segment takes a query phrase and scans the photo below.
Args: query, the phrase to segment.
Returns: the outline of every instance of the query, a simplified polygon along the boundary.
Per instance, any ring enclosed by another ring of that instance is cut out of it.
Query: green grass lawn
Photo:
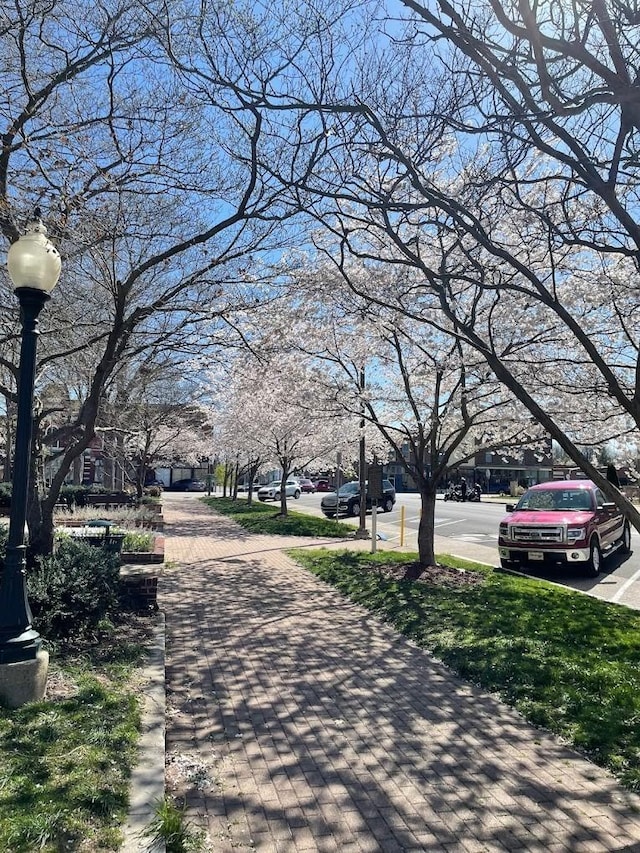
[[[288,517],[279,519],[279,503],[266,504],[256,500],[250,505],[243,499],[235,500],[219,497],[208,497],[201,500],[215,511],[231,517],[244,529],[255,533],[318,537],[331,537],[342,538],[353,535],[355,527],[337,521],[312,516],[292,511],[288,501]]]
[[[58,853],[62,851],[118,851],[121,841],[121,826],[127,817],[129,776],[135,760],[140,721],[139,694],[130,683],[131,675],[144,658],[145,628],[136,631],[130,625],[128,630],[119,629],[117,636],[106,637],[100,647],[79,657],[60,659],[56,654],[50,667],[46,700],[14,710],[0,709],[0,850],[10,853]]]
[[[449,557],[439,557],[441,563],[473,572],[477,583],[446,585],[436,581],[414,582],[403,580],[403,565],[415,561],[417,555],[390,553],[371,554],[322,550],[310,552],[291,552],[291,557],[356,602],[363,605],[435,655],[464,678],[498,695],[533,723],[553,731],[601,765],[610,769],[626,787],[640,792],[640,613],[537,580],[527,579]]]

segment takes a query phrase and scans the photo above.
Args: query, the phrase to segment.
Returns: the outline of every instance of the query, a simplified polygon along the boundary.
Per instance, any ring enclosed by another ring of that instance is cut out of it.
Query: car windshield
[[[516,509],[521,510],[567,510],[582,511],[592,509],[591,493],[585,489],[546,489],[536,490],[532,489],[524,494],[518,503]]]
[[[347,483],[340,487],[338,494],[342,496],[343,495],[350,495],[359,493],[359,483],[355,482]]]

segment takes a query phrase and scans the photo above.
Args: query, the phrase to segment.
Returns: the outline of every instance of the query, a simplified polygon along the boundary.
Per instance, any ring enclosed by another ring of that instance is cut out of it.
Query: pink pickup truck
[[[499,527],[499,552],[501,565],[506,569],[529,565],[582,564],[588,577],[596,577],[600,573],[603,558],[620,549],[624,553],[629,553],[631,545],[631,534],[629,522],[612,502],[608,502],[604,494],[591,480],[566,480],[543,483],[532,487],[521,497],[516,505],[506,505],[508,515],[501,520]]]

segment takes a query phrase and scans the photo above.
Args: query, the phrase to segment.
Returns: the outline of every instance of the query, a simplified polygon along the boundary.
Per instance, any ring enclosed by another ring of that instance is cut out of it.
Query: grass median
[[[449,557],[439,558],[441,567],[427,570],[418,582],[404,579],[406,568],[416,562],[416,554],[345,552],[319,550],[311,552],[292,551],[290,556],[351,599],[364,606],[436,656],[465,679],[501,697],[533,723],[551,730],[598,764],[609,769],[629,789],[640,792],[640,613],[541,581],[524,578]]]
[[[253,502],[249,505],[244,499],[235,500],[221,497],[210,497],[201,499],[215,511],[233,518],[242,528],[254,533],[297,536],[343,538],[353,535],[355,527],[336,521],[295,512],[288,508],[288,515],[283,519],[279,514],[279,503],[267,505],[261,502]]]

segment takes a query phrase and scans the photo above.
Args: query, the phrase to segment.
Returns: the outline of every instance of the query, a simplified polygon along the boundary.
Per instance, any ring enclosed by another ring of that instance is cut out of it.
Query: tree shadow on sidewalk
[[[236,530],[201,507],[189,520],[195,560],[163,575],[160,596],[167,619],[167,748],[172,770],[172,792],[181,795],[208,828],[213,850],[227,851],[239,846],[279,850],[441,850],[471,847],[483,851],[543,850],[547,849],[640,851],[639,797],[622,790],[614,779],[545,732],[535,729],[497,699],[460,680],[434,658],[286,558],[279,549],[260,551],[245,547],[257,537],[245,536],[241,543],[246,552],[233,554]],[[228,555],[221,559],[208,554],[219,550],[221,537]]]

